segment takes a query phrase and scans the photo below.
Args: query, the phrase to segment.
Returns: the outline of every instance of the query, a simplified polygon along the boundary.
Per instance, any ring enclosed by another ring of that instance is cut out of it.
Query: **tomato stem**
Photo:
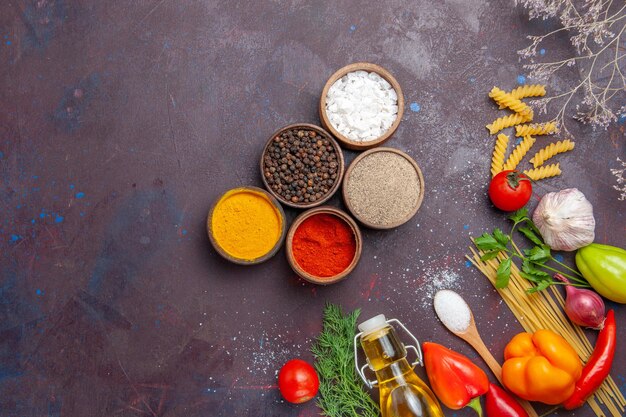
[[[523,179],[519,174],[517,171],[513,171],[507,174],[507,180],[508,184],[511,188],[516,189],[518,188],[520,180]]]

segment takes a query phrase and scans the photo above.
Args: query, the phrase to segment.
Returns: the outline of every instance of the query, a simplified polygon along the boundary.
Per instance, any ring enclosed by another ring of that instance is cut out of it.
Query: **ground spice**
[[[405,156],[389,151],[378,151],[367,155],[355,163],[344,185],[344,195],[355,217],[367,224],[383,228],[396,226],[407,220],[416,209],[419,204],[422,184],[414,165]]]
[[[239,188],[227,192],[218,202],[213,210],[211,221],[213,237],[217,244],[228,254],[239,259],[250,261],[260,258],[272,250],[280,238],[282,230],[282,216],[266,195],[260,192],[244,188]]]
[[[340,218],[331,214],[321,213],[312,216],[303,221],[295,231],[292,241],[292,253],[298,265],[306,272],[316,277],[333,277],[346,270],[354,258],[356,251],[356,242],[354,234],[350,226]]]

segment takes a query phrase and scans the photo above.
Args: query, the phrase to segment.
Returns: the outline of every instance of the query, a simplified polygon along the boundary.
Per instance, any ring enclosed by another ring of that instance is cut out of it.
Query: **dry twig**
[[[579,66],[582,75],[579,83],[567,91],[557,95],[543,98],[534,102],[540,112],[545,113],[547,105],[554,101],[563,103],[555,119],[566,133],[565,118],[569,116],[572,105],[576,109],[575,119],[593,126],[605,128],[620,117],[626,116],[626,22],[626,4],[612,0],[515,0],[528,10],[530,19],[558,19],[562,27],[540,36],[527,36],[532,42],[528,47],[517,52],[520,56],[531,61],[525,68],[530,70],[529,77],[544,81],[564,67]],[[538,49],[546,39],[564,31],[570,34],[570,40],[576,51],[576,56],[553,62],[535,62]],[[575,104],[574,98],[578,92],[583,96],[581,103]]]

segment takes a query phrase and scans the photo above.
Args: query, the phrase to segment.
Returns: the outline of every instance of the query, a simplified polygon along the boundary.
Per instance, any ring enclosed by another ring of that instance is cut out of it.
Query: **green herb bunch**
[[[356,322],[361,311],[358,309],[344,316],[340,307],[329,303],[324,308],[323,328],[316,342],[312,347],[311,351],[315,358],[315,366],[320,379],[320,396],[317,402],[322,411],[322,415],[330,417],[380,417],[380,412],[377,405],[366,391],[360,378],[356,373],[353,342],[356,329]]]
[[[567,285],[572,285],[577,287],[590,288],[590,286],[580,273],[555,259],[552,255],[550,247],[543,242],[539,230],[528,215],[528,210],[524,208],[507,217],[514,222],[510,232],[507,236],[499,228],[495,228],[492,233],[485,233],[474,240],[476,247],[485,253],[480,258],[484,261],[494,259],[502,252],[508,255],[505,259],[500,262],[497,272],[496,287],[503,288],[508,285],[511,271],[512,258],[517,258],[522,261],[520,275],[536,285],[527,291],[531,293],[543,290],[554,284],[566,286],[566,283],[554,280],[548,271],[559,273],[571,280]],[[520,251],[513,240],[513,235],[516,228],[536,246]],[[550,260],[568,271],[564,272],[547,264]]]

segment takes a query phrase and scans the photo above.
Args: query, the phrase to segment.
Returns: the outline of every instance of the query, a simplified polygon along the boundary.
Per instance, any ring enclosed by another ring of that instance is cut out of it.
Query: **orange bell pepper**
[[[582,364],[577,354],[568,342],[561,336],[549,330],[538,330],[534,334],[526,333],[521,333],[513,337],[506,347],[504,352],[505,362],[502,367],[502,374],[503,384],[512,392],[521,398],[531,401],[538,401],[552,405],[560,404],[571,396],[574,391],[576,381],[580,378],[582,370]]]

